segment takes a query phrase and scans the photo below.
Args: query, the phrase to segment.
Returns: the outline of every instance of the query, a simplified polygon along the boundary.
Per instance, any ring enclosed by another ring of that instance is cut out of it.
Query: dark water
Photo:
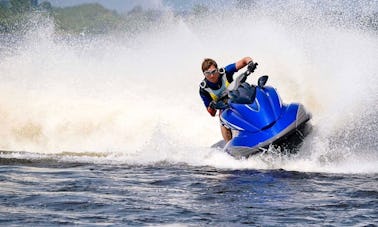
[[[62,162],[58,160],[41,159],[36,161],[2,157],[0,169],[0,225],[115,225],[162,225],[171,224],[187,226],[237,226],[242,225],[287,226],[374,226],[378,225],[378,174],[348,174],[310,173],[278,170],[230,170],[204,166],[195,167],[184,164],[173,164],[162,162],[151,165],[123,165],[76,163]]]
[[[378,128],[377,45],[376,0],[346,1],[294,1],[254,1],[257,5],[249,9],[227,9],[198,17],[178,18],[169,14],[153,28],[131,36],[128,31],[119,31],[101,36],[72,36],[55,29],[55,22],[43,17],[32,18],[30,28],[15,34],[0,34],[0,226],[54,226],[58,225],[159,226],[378,226]],[[218,121],[210,121],[198,94],[198,85],[203,78],[199,63],[206,57],[214,58],[224,66],[245,56],[250,56],[260,64],[255,76],[269,74],[269,84],[277,88],[285,102],[302,102],[313,114],[313,123],[317,128],[296,158],[268,156],[258,160],[235,160],[208,147],[220,137]],[[225,1],[211,1],[211,8],[224,5]],[[24,150],[29,152],[1,152]]]

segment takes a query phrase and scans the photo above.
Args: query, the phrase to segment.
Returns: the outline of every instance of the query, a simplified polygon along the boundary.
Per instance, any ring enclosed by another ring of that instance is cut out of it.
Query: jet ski
[[[283,146],[291,145],[293,150],[303,142],[303,138],[311,131],[311,127],[306,123],[311,119],[311,115],[302,104],[296,103],[287,104],[283,103],[275,87],[267,86],[268,75],[261,76],[258,80],[257,85],[251,85],[245,81],[249,75],[253,72],[258,63],[253,63],[253,67],[248,66],[248,70],[236,77],[232,83],[228,86],[227,91],[219,100],[214,107],[222,111],[220,117],[226,126],[232,130],[233,137],[227,144],[220,142],[212,146],[223,147],[224,151],[237,158],[246,158],[263,151],[271,145]]]

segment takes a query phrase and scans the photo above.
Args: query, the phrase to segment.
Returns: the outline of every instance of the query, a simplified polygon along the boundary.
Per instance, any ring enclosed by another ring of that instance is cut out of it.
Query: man
[[[213,59],[207,58],[202,62],[202,71],[205,77],[203,81],[200,83],[200,87],[199,92],[205,106],[210,115],[214,117],[217,111],[214,107],[216,102],[221,101],[220,99],[227,93],[226,89],[233,80],[233,74],[242,68],[248,65],[253,60],[249,57],[244,57],[235,63],[227,65],[226,67],[219,69],[217,63]],[[221,132],[224,140],[227,142],[232,139],[232,134],[230,129],[225,126],[221,119]],[[220,110],[219,117],[221,113]]]

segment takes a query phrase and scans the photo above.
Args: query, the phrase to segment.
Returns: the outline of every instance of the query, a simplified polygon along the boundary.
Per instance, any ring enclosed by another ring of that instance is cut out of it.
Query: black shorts
[[[230,129],[229,126],[227,126],[225,122],[224,122],[220,116],[219,115],[220,125],[228,129]]]

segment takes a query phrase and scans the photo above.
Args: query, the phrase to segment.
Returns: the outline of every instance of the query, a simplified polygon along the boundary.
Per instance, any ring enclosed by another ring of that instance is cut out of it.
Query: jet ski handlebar
[[[255,62],[251,61],[247,64],[247,70],[235,78],[233,82],[228,86],[227,90],[229,91],[236,90],[241,84],[245,82],[248,76],[252,73],[253,73],[256,68],[258,64],[259,63],[253,63]]]
[[[242,83],[245,82],[245,81],[250,74],[253,73],[256,68],[258,64],[259,63],[253,63],[255,62],[251,61],[247,64],[247,70],[238,77],[243,77],[243,81],[241,81]]]
[[[228,108],[228,103],[227,105],[226,100],[228,100],[229,96],[229,92],[234,90],[238,89],[239,86],[246,81],[247,77],[252,73],[253,73],[256,68],[258,64],[259,63],[253,63],[255,62],[251,61],[247,64],[247,70],[239,75],[234,80],[227,88],[227,89],[217,102],[213,101],[211,107],[215,109],[224,109]],[[220,71],[221,74],[224,73],[224,69],[222,68]]]

